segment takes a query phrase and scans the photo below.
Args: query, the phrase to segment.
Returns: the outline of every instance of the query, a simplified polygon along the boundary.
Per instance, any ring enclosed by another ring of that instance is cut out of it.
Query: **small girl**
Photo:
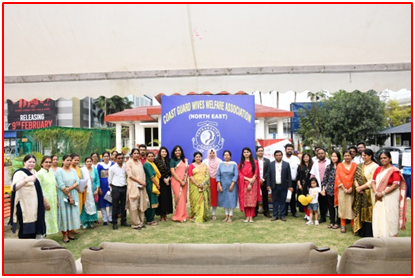
[[[311,189],[310,187],[308,196],[310,196],[314,199],[309,203],[308,208],[310,211],[310,220],[305,224],[309,225],[313,225],[313,215],[315,215],[315,225],[319,225],[318,216],[318,197],[321,190],[318,185],[317,179],[314,177],[310,179],[310,183]]]

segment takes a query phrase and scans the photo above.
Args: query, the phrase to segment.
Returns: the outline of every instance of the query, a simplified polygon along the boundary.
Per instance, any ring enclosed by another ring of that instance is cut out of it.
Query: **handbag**
[[[97,203],[99,199],[99,195],[97,194],[98,195],[94,195],[94,199],[96,203]]]
[[[152,193],[156,194],[158,197],[160,195],[160,191],[159,190],[153,182],[152,191]]]
[[[110,189],[109,191],[107,191],[104,197],[104,201],[105,200],[110,203],[112,203],[112,197]]]

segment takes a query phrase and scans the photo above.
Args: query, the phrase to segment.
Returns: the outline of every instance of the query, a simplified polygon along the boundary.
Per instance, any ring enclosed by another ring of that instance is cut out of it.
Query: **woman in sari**
[[[163,222],[168,221],[167,214],[173,213],[172,196],[172,190],[170,185],[171,181],[170,161],[168,149],[162,146],[159,151],[155,160],[155,163],[161,175],[160,182],[159,181],[160,189],[160,194],[158,197],[159,205],[156,211],[156,215],[160,215],[160,221]]]
[[[56,172],[55,177],[57,182],[58,188],[58,215],[59,229],[63,235],[63,243],[69,243],[69,240],[73,240],[77,239],[73,236],[73,230],[80,228],[79,202],[79,198],[77,188],[78,188],[79,180],[78,176],[75,170],[71,167],[72,159],[70,155],[63,155],[63,167]]]
[[[238,188],[237,184],[238,176],[238,169],[237,164],[233,161],[231,161],[231,153],[228,149],[223,152],[224,161],[220,163],[218,169],[216,178],[218,190],[218,207],[224,207],[225,211],[225,218],[222,222],[232,223],[233,211],[237,204],[237,196]]]
[[[259,202],[261,198],[260,192],[259,173],[259,166],[257,160],[253,159],[252,152],[248,146],[242,149],[241,159],[238,165],[238,188],[239,202],[240,210],[245,212],[246,220],[243,221],[246,223],[254,223],[253,218],[255,214],[255,209],[257,202]]]
[[[37,173],[37,176],[41,186],[46,206],[50,209],[46,209],[45,215],[46,231],[47,235],[55,234],[59,232],[58,226],[57,199],[57,191],[55,175],[50,169],[52,164],[52,160],[50,156],[44,156],[41,162],[42,169]]]
[[[371,184],[373,179],[373,175],[375,171],[378,166],[374,159],[374,152],[370,149],[366,149],[362,151],[361,156],[363,163],[360,163],[357,168],[354,177],[355,191],[355,195],[353,205],[353,209],[355,216],[354,220],[353,231],[354,235],[358,235],[362,237],[373,237],[372,226],[372,216],[374,200],[374,194],[371,188]]]
[[[23,160],[23,168],[18,169],[13,175],[12,180],[11,212],[11,215],[9,224],[12,225],[12,231],[14,234],[18,223],[19,225],[18,237],[21,239],[31,239],[40,238],[46,233],[45,214],[45,207],[43,194],[36,172],[34,168],[36,164],[36,158],[32,155],[26,155]]]
[[[98,173],[96,168],[92,166],[92,158],[88,156],[85,160],[85,166],[81,169],[84,179],[87,179],[87,185],[85,189],[86,196],[85,203],[82,209],[82,214],[81,212],[80,218],[82,225],[84,229],[89,228],[94,229],[93,223],[98,220],[97,210],[94,198],[98,194],[99,182],[99,178]]]
[[[393,166],[390,152],[385,151],[380,154],[380,161],[382,165],[376,169],[373,176],[372,187],[375,194],[375,205],[373,209],[373,217],[372,221],[373,231],[373,237],[396,237],[399,229],[404,231],[406,220],[406,212],[407,208],[406,199],[406,183],[399,169]]]
[[[174,196],[175,210],[172,220],[178,222],[184,222],[188,220],[189,216],[187,210],[187,199],[188,177],[188,162],[184,154],[182,147],[177,144],[173,149],[170,164],[170,170],[172,175],[171,184]]]
[[[126,206],[129,210],[129,213],[131,221],[131,228],[139,230],[146,227],[144,224],[144,216],[147,209],[149,200],[146,188],[146,176],[142,164],[139,160],[140,153],[138,148],[133,148],[130,155],[131,159],[128,160],[125,165],[125,169],[127,174],[127,195]]]
[[[217,153],[214,149],[210,149],[209,152],[209,157],[203,161],[208,167],[210,179],[210,204],[212,208],[212,220],[216,220],[216,212],[218,200],[218,191],[217,187],[216,176],[219,165],[222,161],[222,160],[217,157]]]
[[[159,224],[154,219],[156,213],[156,210],[159,205],[158,200],[158,195],[160,195],[160,187],[159,183],[161,175],[154,162],[154,153],[150,151],[147,154],[147,160],[143,166],[146,178],[146,189],[149,200],[149,208],[145,211],[145,215],[146,219],[148,225],[155,226]]]
[[[301,162],[299,167],[297,169],[297,180],[298,190],[299,192],[297,196],[302,195],[306,196],[310,193],[308,192],[310,185],[310,176],[311,176],[310,172],[313,165],[313,162],[309,153],[304,153],[301,158]],[[310,220],[309,215],[309,211],[308,206],[303,206],[300,202],[299,206],[302,206],[305,213],[304,221],[305,220]]]
[[[104,226],[108,225],[108,222],[112,223],[112,203],[109,202],[104,199],[104,197],[109,189],[108,179],[109,169],[114,163],[110,161],[110,155],[108,151],[106,151],[102,153],[103,161],[98,163],[97,169],[100,181],[100,193],[101,193],[99,197],[98,204],[101,211],[103,223]],[[107,206],[109,210],[107,215]]]
[[[352,207],[354,198],[353,191],[354,187],[353,180],[357,165],[356,163],[352,162],[351,152],[348,150],[343,153],[344,162],[338,164],[337,166],[335,178],[334,204],[338,207],[338,217],[340,218],[341,224],[340,232],[345,234],[346,230],[346,219],[351,220],[351,224],[352,228],[354,224],[354,218],[355,216]]]
[[[189,188],[189,195],[191,211],[191,220],[200,223],[207,221],[209,209],[210,209],[210,194],[209,189],[210,185],[209,174],[208,166],[204,163],[202,163],[202,153],[196,151],[193,156],[194,157],[193,161],[188,170],[190,183]]]
[[[322,182],[322,187],[324,185],[327,196],[327,206],[329,211],[330,219],[330,223],[327,228],[338,229],[340,224],[340,220],[338,217],[338,210],[336,206],[335,208],[334,202],[335,180],[337,165],[341,162],[341,157],[339,152],[335,150],[331,155],[331,160],[330,164],[326,167]]]

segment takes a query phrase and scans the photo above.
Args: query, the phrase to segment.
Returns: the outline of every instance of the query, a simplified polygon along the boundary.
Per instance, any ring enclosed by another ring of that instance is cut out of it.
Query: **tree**
[[[299,109],[298,111],[300,123],[300,127],[297,132],[302,136],[303,140],[303,144],[306,146],[312,146],[316,145],[321,146],[325,146],[327,143],[327,138],[324,128],[325,128],[326,114],[326,107],[323,105],[319,105],[316,103],[312,103],[310,109]]]
[[[97,117],[100,123],[104,125],[104,117],[107,115],[115,113],[122,111],[126,109],[131,109],[133,104],[132,100],[131,102],[127,97],[122,98],[118,96],[114,96],[110,98],[107,98],[103,96],[100,96],[94,103],[94,104],[99,110],[97,113]]]
[[[316,102],[327,99],[327,95],[326,91],[323,90],[315,93],[314,93],[310,91],[311,92],[308,92],[307,96],[312,102]]]
[[[359,141],[370,143],[376,142],[382,146],[385,137],[377,134],[384,129],[386,125],[385,110],[385,104],[379,98],[378,93],[372,90],[365,93],[357,90],[350,93],[342,90],[333,94],[333,96],[325,101],[327,110],[327,118],[325,122],[325,126],[323,131],[336,145],[341,144],[344,139],[349,143],[354,144]]]
[[[387,127],[392,127],[401,125],[406,123],[406,119],[411,116],[411,107],[406,105],[407,106],[400,106],[398,102],[395,100],[389,100],[386,105],[385,111],[385,115],[387,120]]]

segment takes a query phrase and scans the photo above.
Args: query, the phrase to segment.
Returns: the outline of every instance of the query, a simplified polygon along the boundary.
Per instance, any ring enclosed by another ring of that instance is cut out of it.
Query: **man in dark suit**
[[[265,217],[271,218],[270,214],[269,213],[268,196],[267,181],[267,174],[269,167],[270,161],[269,159],[264,157],[264,148],[261,146],[257,146],[256,149],[256,158],[258,162],[259,166],[260,174],[260,184],[261,188],[262,198],[263,213]],[[255,209],[255,216],[257,216],[259,207],[259,201]]]
[[[282,221],[286,221],[286,203],[285,205],[288,190],[292,191],[291,175],[290,164],[282,160],[283,156],[282,150],[275,150],[274,155],[275,161],[271,162],[269,167],[268,174],[267,184],[268,190],[272,188],[273,210],[273,217],[270,221],[276,221],[279,217]]]

